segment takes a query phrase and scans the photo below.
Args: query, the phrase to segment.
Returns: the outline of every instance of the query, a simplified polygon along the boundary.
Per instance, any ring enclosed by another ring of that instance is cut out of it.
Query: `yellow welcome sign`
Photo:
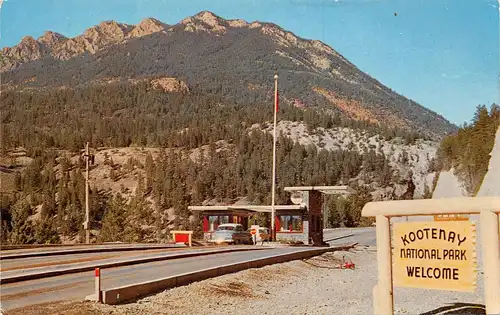
[[[469,221],[431,221],[427,222],[410,222],[394,223],[393,234],[394,256],[393,280],[394,286],[472,292],[476,287],[476,252],[475,225]]]

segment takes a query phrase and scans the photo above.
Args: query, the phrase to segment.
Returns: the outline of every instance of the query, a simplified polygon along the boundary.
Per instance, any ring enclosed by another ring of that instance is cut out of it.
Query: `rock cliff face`
[[[428,174],[430,161],[435,157],[438,145],[438,143],[433,141],[425,141],[419,140],[412,144],[405,144],[399,139],[395,139],[388,141],[378,135],[372,136],[367,135],[365,132],[348,128],[334,128],[330,129],[318,128],[314,130],[308,130],[307,126],[300,122],[284,121],[280,121],[277,127],[277,133],[289,138],[298,143],[305,146],[314,145],[319,150],[355,150],[364,155],[368,150],[373,150],[380,154],[384,154],[393,169],[398,173],[401,178],[411,178],[416,188],[410,198],[422,198],[426,191],[426,187],[431,190],[434,174]],[[394,190],[386,190],[373,187],[377,190],[373,197],[376,199],[385,199],[384,195],[392,193],[397,197],[403,196],[408,185],[396,185]],[[250,129],[259,129],[267,132],[272,133],[272,125],[267,125],[263,126],[256,124]],[[358,178],[353,180],[360,182]]]

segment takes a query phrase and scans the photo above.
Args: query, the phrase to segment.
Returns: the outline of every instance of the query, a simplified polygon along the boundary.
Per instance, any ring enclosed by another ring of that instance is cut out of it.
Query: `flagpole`
[[[272,180],[272,190],[271,223],[271,231],[272,240],[274,241],[276,240],[275,221],[275,195],[276,173],[276,128],[277,116],[278,88],[278,77],[277,73],[274,77],[275,81],[275,87],[274,110],[274,118],[273,141],[273,157]]]

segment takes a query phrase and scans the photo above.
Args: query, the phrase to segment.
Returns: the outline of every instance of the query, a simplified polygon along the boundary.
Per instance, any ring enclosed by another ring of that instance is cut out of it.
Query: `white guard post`
[[[100,268],[95,268],[95,289],[96,299],[100,304],[101,300],[101,285],[100,272]]]

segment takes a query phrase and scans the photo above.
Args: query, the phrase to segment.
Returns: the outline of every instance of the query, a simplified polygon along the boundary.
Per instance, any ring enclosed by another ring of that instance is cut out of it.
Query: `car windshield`
[[[235,228],[234,226],[219,226],[217,229],[217,231],[232,230],[236,229]]]

